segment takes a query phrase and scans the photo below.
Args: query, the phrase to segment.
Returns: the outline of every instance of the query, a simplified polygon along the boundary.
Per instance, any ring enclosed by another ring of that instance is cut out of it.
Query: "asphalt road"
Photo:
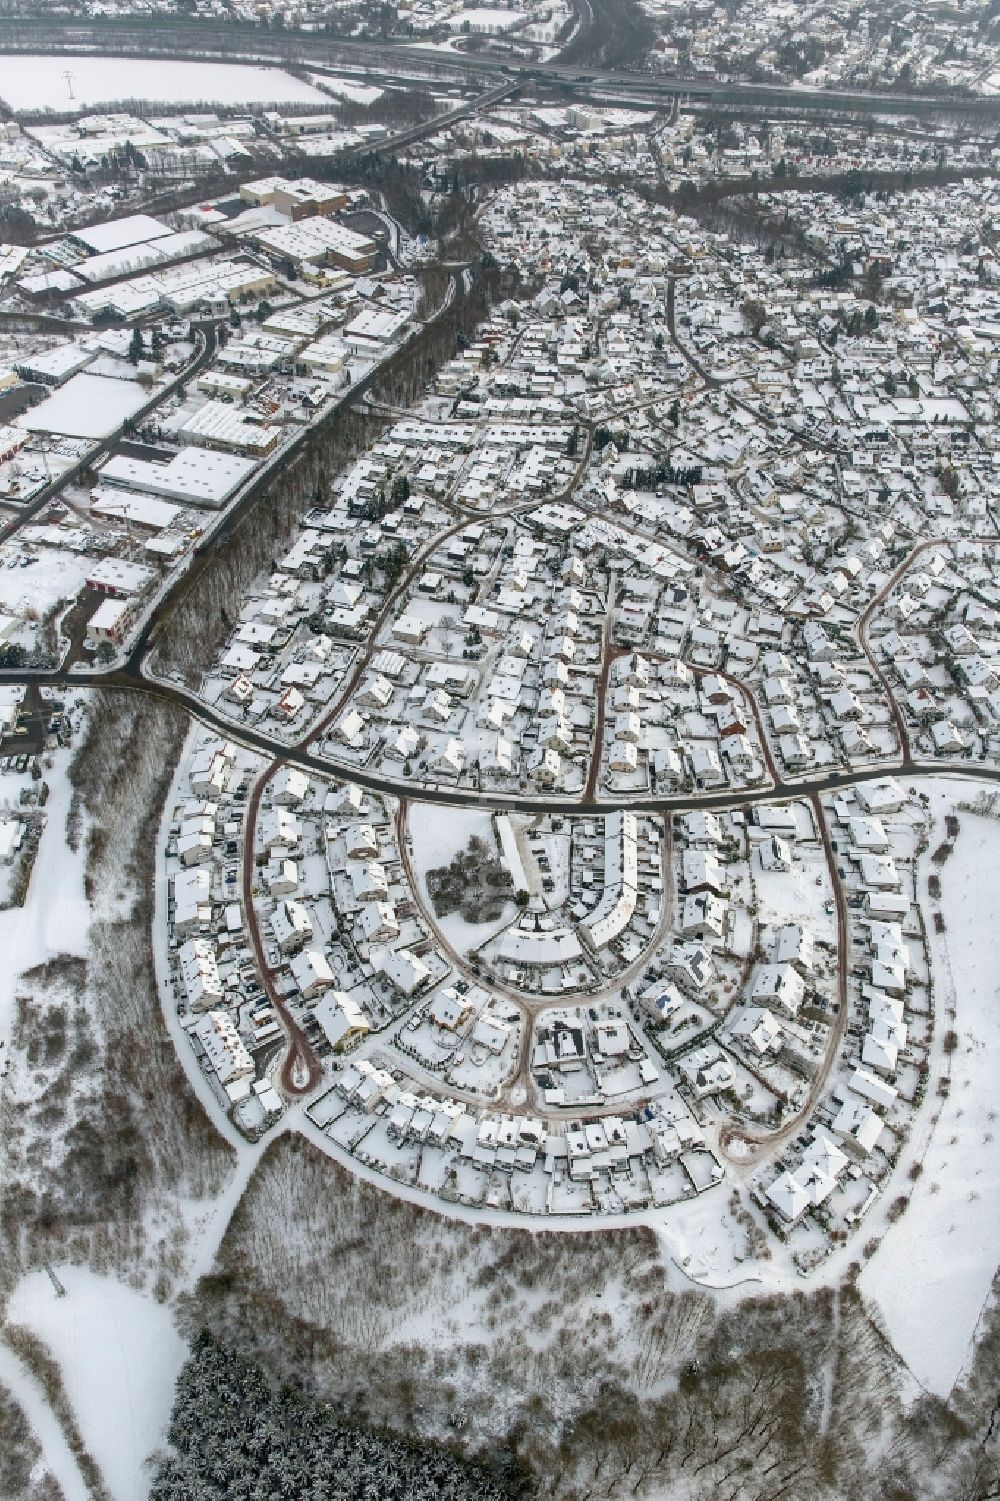
[[[343,764],[231,720],[181,686],[146,678],[138,665],[131,664],[104,672],[57,668],[44,670],[0,669],[0,683],[30,683],[63,689],[100,687],[144,693],[184,711],[201,724],[240,745],[272,759],[388,795],[445,806],[466,807],[495,807],[498,811],[531,813],[558,812],[606,814],[624,805],[641,812],[683,812],[695,809],[728,809],[829,793],[892,776],[905,778],[957,776],[966,780],[1000,782],[1000,770],[973,761],[925,762],[908,758],[885,761],[877,766],[837,771],[750,789],[726,789],[673,796],[643,795],[633,798],[546,797],[427,784],[409,779],[389,777]]]
[[[476,79],[512,77],[522,81],[572,88],[575,94],[613,89],[623,98],[668,100],[680,94],[687,100],[773,110],[908,114],[960,113],[992,118],[1000,114],[1000,98],[894,94],[855,90],[824,90],[774,84],[750,84],[689,77],[663,78],[648,74],[589,69],[585,65],[525,62],[458,52],[447,52],[383,39],[347,40],[328,38],[287,28],[278,31],[237,23],[138,21],[134,18],[68,20],[56,18],[7,19],[0,50],[10,52],[88,47],[136,56],[182,56],[327,66],[368,60],[380,67],[390,63],[416,77],[421,67],[434,78],[446,75]]]
[[[268,960],[253,897],[256,878],[255,839],[261,797],[276,768],[273,764],[255,781],[246,810],[244,822],[244,842],[241,873],[244,916],[254,950],[256,966],[266,994],[282,1024],[288,1043],[280,1072],[280,1081],[283,1092],[292,1099],[312,1092],[322,1080],[322,1067],[303,1030],[289,1009],[285,998],[278,989],[272,968]]]
[[[16,514],[0,528],[0,541],[7,540],[28,523],[32,522],[61,491],[81,474],[114,449],[121,439],[125,426],[124,422],[93,448],[87,450],[82,458],[56,476],[19,509]],[[140,424],[146,416],[183,385],[197,375],[214,356],[216,345],[215,326],[210,322],[197,323],[198,348],[190,361],[168,385],[157,390],[143,406],[129,420],[134,424]]]

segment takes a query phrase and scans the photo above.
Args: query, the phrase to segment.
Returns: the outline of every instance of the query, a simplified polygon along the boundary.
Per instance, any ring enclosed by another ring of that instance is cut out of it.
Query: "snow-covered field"
[[[90,917],[83,886],[84,852],[70,852],[65,840],[65,829],[72,791],[65,771],[72,751],[58,752],[53,769],[44,772],[51,790],[46,809],[46,826],[39,845],[25,905],[0,912],[0,950],[4,957],[0,993],[0,1041],[6,1050],[10,1034],[14,996],[18,980],[24,972],[58,955],[86,955]]]
[[[430,869],[448,865],[455,855],[466,848],[470,839],[475,836],[484,840],[492,850],[496,848],[490,812],[441,807],[428,803],[413,802],[408,810],[407,828],[412,838],[412,859],[414,867],[422,876]]]
[[[15,63],[9,59],[0,82],[0,97],[14,111],[39,109],[42,100],[50,110],[63,113],[77,105],[80,110],[124,100],[177,105],[246,105],[270,103],[322,103],[324,96],[312,86],[280,70],[254,66],[52,54],[18,56]],[[64,76],[68,69],[72,74],[72,96]]]
[[[118,428],[150,399],[150,393],[136,382],[99,376],[84,372],[76,375],[38,405],[18,418],[16,425],[33,432],[44,432],[93,439],[106,437]]]
[[[310,78],[323,93],[334,95],[367,106],[382,97],[385,89],[372,85],[367,85],[339,78],[311,74]]]
[[[150,1453],[164,1442],[176,1379],[187,1352],[167,1306],[83,1267],[63,1266],[56,1273],[66,1289],[66,1297],[58,1297],[45,1271],[36,1270],[22,1278],[12,1293],[8,1309],[9,1322],[29,1327],[48,1346],[61,1369],[67,1395],[87,1445],[104,1475],[114,1501],[137,1501],[148,1493],[149,1481],[143,1466]]]
[[[745,1267],[737,1260],[737,1249],[744,1236],[733,1222],[721,1193],[715,1191],[698,1195],[688,1202],[675,1204],[665,1211],[657,1228],[666,1254],[689,1279],[700,1287],[717,1290],[738,1289],[752,1293],[767,1280],[759,1263],[753,1260]]]
[[[1000,832],[996,821],[962,811],[954,852],[941,870],[944,935],[929,934],[933,952],[938,1039],[952,1026],[960,1039],[952,1058],[950,1091],[922,1160],[923,1169],[903,1218],[891,1229],[860,1279],[861,1291],[878,1305],[894,1344],[924,1387],[946,1398],[962,1372],[996,1268],[1000,1234],[1000,1153],[996,1080],[1000,1071],[1000,963],[993,933],[1000,866]],[[941,816],[971,791],[941,782],[928,787],[935,812]],[[942,1013],[953,997],[958,1014],[952,1023]],[[943,826],[936,824],[931,847],[943,836]]]
[[[62,549],[44,548],[32,555],[36,560],[27,567],[19,566],[25,553],[18,547],[9,547],[0,558],[0,611],[23,618],[29,609],[42,618],[55,604],[73,599],[85,582],[91,559]]]

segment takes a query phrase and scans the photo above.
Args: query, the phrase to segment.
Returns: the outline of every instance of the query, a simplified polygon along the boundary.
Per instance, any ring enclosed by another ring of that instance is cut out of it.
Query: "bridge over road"
[[[65,51],[98,52],[132,56],[280,65],[287,64],[333,68],[348,65],[398,70],[399,76],[449,78],[478,86],[507,79],[559,87],[581,95],[613,93],[622,100],[665,106],[680,96],[690,101],[745,109],[811,111],[830,113],[918,115],[941,113],[988,119],[1000,118],[1000,97],[815,89],[779,84],[755,84],[686,77],[662,77],[634,72],[591,70],[556,61],[538,63],[441,50],[377,38],[344,40],[288,28],[278,30],[237,22],[193,21],[186,17],[140,19],[135,17],[68,19],[56,17],[6,18],[0,36],[0,53]]]

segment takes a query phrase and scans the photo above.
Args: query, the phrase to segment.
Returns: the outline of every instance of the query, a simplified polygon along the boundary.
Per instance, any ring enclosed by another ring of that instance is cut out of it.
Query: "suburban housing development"
[[[883,1496],[984,1500],[996,1494],[997,974],[993,943],[1000,764],[1000,294],[996,23],[991,6],[951,12],[640,3],[252,7],[0,6],[0,571],[0,920],[12,970],[0,990],[0,1154],[4,1163],[0,1416],[22,1461],[21,1497],[243,1497],[243,1475],[286,1494],[468,1496],[748,1501]],[[129,1405],[129,1441],[113,1444],[106,1414]],[[112,1327],[122,1361],[86,1366]]]

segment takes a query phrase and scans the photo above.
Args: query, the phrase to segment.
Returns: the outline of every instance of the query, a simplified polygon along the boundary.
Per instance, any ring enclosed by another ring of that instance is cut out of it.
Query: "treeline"
[[[854,1283],[861,1264],[850,1267],[844,1287],[719,1301],[680,1280],[647,1227],[564,1234],[451,1221],[352,1177],[301,1139],[281,1137],[266,1151],[232,1219],[213,1272],[178,1309],[190,1338],[204,1328],[263,1367],[273,1387],[291,1384],[359,1421],[432,1437],[454,1435],[470,1455],[502,1446],[530,1470],[539,1501],[790,1501],[989,1501],[1000,1483],[995,1408],[1000,1356],[1000,1311],[989,1311],[971,1370],[947,1403],[926,1395],[904,1408],[900,1393],[912,1384]]]
[[[504,1455],[491,1465],[473,1464],[441,1446],[345,1423],[327,1405],[289,1388],[273,1389],[259,1366],[220,1345],[207,1332],[199,1336],[179,1377],[168,1436],[171,1452],[157,1465],[149,1501],[271,1501],[277,1497],[331,1501],[432,1501],[509,1501],[525,1493],[523,1470]]]
[[[408,89],[386,88],[379,98],[366,102],[339,95],[332,96],[331,101],[340,120],[347,128],[380,123],[396,129],[431,121],[438,112],[437,103],[432,93],[421,88]]]
[[[14,1351],[36,1379],[76,1461],[91,1501],[112,1501],[98,1466],[86,1445],[66,1390],[59,1364],[42,1340],[26,1327],[18,1325],[5,1325],[3,1332],[4,1342]],[[56,1485],[54,1494],[61,1496],[61,1491]]]
[[[641,490],[651,490],[662,485],[685,486],[701,484],[703,471],[702,465],[675,465],[668,456],[646,465],[636,464],[624,471],[623,480],[626,487]],[[613,442],[619,453],[628,452],[630,443],[628,430],[615,430],[602,424],[594,431],[593,448],[600,453]],[[679,403],[673,402],[668,419],[676,426],[679,416]]]
[[[329,504],[329,479],[373,442],[372,419],[351,411],[344,411],[314,435],[287,467],[247,506],[239,522],[220,545],[207,552],[201,566],[187,574],[175,602],[169,606],[155,639],[154,661],[159,669],[179,674],[188,685],[195,688],[228,637],[250,582],[266,569],[270,569],[292,541],[304,513],[313,506]]]
[[[172,103],[154,101],[141,97],[124,96],[120,98],[86,103],[86,113],[112,113],[129,115],[144,120],[175,117],[179,108]],[[222,119],[239,119],[251,114],[258,116],[270,111],[284,113],[289,109],[288,100],[256,101],[252,104],[225,104],[206,98],[195,101],[186,101],[183,106],[185,113],[213,114]],[[22,126],[74,124],[80,117],[81,109],[60,110],[45,107],[18,111],[17,117]],[[328,104],[300,101],[295,104],[295,113],[303,116],[329,113]]]
[[[403,224],[413,235],[430,234],[434,232],[434,215],[423,194],[423,177],[418,169],[389,154],[383,155],[374,149],[366,154],[346,153],[315,160],[310,167],[311,174],[319,179],[363,187],[375,197],[381,194],[389,213]]]
[[[669,460],[665,460],[652,467],[630,469],[624,477],[626,486],[640,490],[650,490],[662,485],[691,486],[701,484],[703,472],[701,465],[676,466]]]
[[[62,1501],[62,1493],[55,1479],[45,1467],[40,1448],[25,1412],[9,1389],[0,1382],[0,1496],[19,1501]]]
[[[152,912],[158,827],[164,800],[188,724],[186,715],[144,694],[94,690],[85,734],[70,766],[75,798],[67,822],[67,840],[73,849],[86,837],[85,888],[94,911],[87,959],[61,956],[22,976],[18,992],[9,1081],[4,1092],[5,1179],[2,1196],[0,1274],[8,1278],[24,1267],[68,1259],[102,1270],[113,1268],[136,1284],[151,1283],[168,1291],[182,1264],[186,1231],[176,1200],[206,1199],[219,1193],[235,1160],[188,1083],[163,1021],[153,960]]]
[[[802,175],[788,169],[781,175],[713,179],[700,185],[687,180],[673,190],[660,186],[651,189],[640,186],[636,189],[649,199],[684,213],[694,212],[697,208],[713,205],[727,198],[748,196],[815,193],[839,196],[849,202],[869,193],[887,194],[948,185],[970,178],[979,179],[993,175],[994,169],[988,166],[953,168],[939,166],[923,170],[910,168],[863,171],[853,168],[841,173]]]
[[[19,201],[12,196],[0,202],[0,238],[17,245],[30,245],[39,230],[31,213],[22,208]]]
[[[472,288],[467,291],[458,291],[440,316],[417,330],[408,343],[382,366],[370,391],[375,398],[390,405],[407,405],[423,392],[438,370],[470,342],[499,295],[500,277],[495,264],[488,258],[479,264]]]
[[[636,0],[590,0],[588,8],[591,18],[588,25],[585,12],[578,31],[559,56],[559,63],[590,66],[614,70],[645,69],[657,35],[656,29]]]
[[[461,220],[473,218],[477,193],[484,188],[503,186],[541,172],[520,152],[509,157],[482,156],[474,152],[455,158],[439,170],[433,168],[426,172],[392,154],[379,151],[377,145],[368,153],[351,152],[313,160],[309,172],[318,178],[362,187],[383,198],[388,211],[414,235],[443,236],[452,233]]]

